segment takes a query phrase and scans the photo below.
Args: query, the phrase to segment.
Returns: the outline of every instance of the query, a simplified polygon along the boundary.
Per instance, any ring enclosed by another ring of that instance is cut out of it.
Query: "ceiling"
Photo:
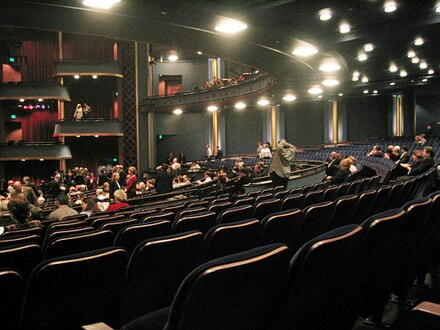
[[[380,94],[426,85],[437,86],[440,68],[440,47],[436,41],[440,31],[440,14],[435,11],[437,0],[395,0],[398,9],[391,13],[385,13],[383,0],[326,1],[322,0],[220,0],[201,1],[123,0],[110,11],[96,11],[84,8],[79,0],[15,1],[11,0],[0,3],[0,26],[9,29],[13,26],[37,27],[46,30],[60,30],[70,32],[95,34],[125,39],[146,41],[154,44],[153,49],[159,55],[171,50],[181,51],[180,59],[197,59],[196,51],[201,51],[206,56],[218,56],[261,69],[274,77],[278,83],[274,98],[280,98],[285,93],[290,92],[301,98],[317,98],[306,91],[328,77],[338,79],[340,83],[334,87],[324,87],[324,97],[333,97],[342,93],[346,95],[362,95],[366,89],[371,94],[375,89]],[[221,16],[236,18],[247,23],[248,29],[231,36],[213,31],[217,21]],[[317,54],[308,58],[293,56],[292,51],[298,43],[306,41],[320,49]],[[323,61],[329,59],[336,60],[342,68],[334,73],[323,73],[319,68]],[[427,69],[420,69],[420,62],[415,65],[407,55],[409,50],[413,50],[420,61],[427,62]],[[368,59],[362,62],[357,59],[364,46],[369,43],[374,46],[373,51],[366,53]],[[325,21],[319,20],[319,11],[327,8],[332,11],[332,19]],[[342,21],[349,23],[351,31],[343,35],[338,31]],[[417,36],[423,37],[424,45],[414,46],[414,41]],[[352,81],[354,71],[359,71],[359,81]],[[391,61],[399,69],[395,72],[389,71]],[[401,77],[401,70],[406,70],[407,76]],[[367,76],[368,82],[360,81]],[[33,13],[26,16],[22,13]]]

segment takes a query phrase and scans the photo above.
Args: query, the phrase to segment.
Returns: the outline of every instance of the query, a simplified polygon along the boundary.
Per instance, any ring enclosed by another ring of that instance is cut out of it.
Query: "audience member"
[[[269,168],[269,173],[271,177],[272,181],[274,187],[280,186],[284,186],[284,188],[287,188],[288,180],[291,172],[290,163],[294,156],[296,151],[296,147],[288,142],[284,139],[281,139],[278,143],[277,148],[273,156],[272,161]]]
[[[15,222],[7,227],[6,225],[6,230],[17,230],[35,227],[41,226],[41,222],[38,220],[32,220],[31,213],[32,206],[27,202],[25,198],[22,197],[12,198],[8,201],[7,207],[10,212],[11,219]]]
[[[381,152],[381,147],[377,145],[375,145],[371,151],[367,154],[367,156],[376,157],[383,157],[384,155],[382,151]]]
[[[123,189],[119,189],[114,192],[114,198],[115,202],[114,204],[110,204],[106,210],[107,211],[116,211],[121,208],[123,207],[127,207],[130,205],[126,202],[127,200],[127,196],[124,190]]]
[[[135,167],[134,166],[130,166],[128,169],[128,173],[126,181],[126,185],[125,189],[128,198],[131,198],[136,196],[137,171]]]
[[[102,211],[101,210],[96,203],[93,198],[88,197],[88,198],[83,199],[81,207],[82,207],[82,212],[79,214],[86,214],[88,218],[89,217],[94,213]]]
[[[332,184],[339,184],[345,182],[348,177],[350,174],[349,168],[351,163],[350,159],[346,158],[342,160],[341,161],[339,165],[339,171],[333,176],[327,176],[326,179]]]
[[[155,181],[155,188],[158,194],[160,194],[167,193],[172,191],[172,177],[169,172],[169,167],[166,163],[161,166],[161,170],[157,173]]]
[[[51,212],[46,218],[49,219],[53,219],[61,221],[62,220],[66,217],[78,214],[79,213],[75,210],[69,207],[69,200],[66,194],[59,194],[55,202],[57,209]]]

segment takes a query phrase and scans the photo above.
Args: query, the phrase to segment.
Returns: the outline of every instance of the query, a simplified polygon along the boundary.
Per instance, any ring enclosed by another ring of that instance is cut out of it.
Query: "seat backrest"
[[[209,198],[208,200],[199,201],[195,201],[188,204],[187,208],[189,209],[193,208],[197,208],[202,207],[206,209],[210,203],[210,202]]]
[[[136,219],[139,221],[140,221],[144,218],[149,215],[154,214],[158,212],[158,209],[154,208],[153,209],[145,210],[137,212],[132,213],[129,217],[131,219]]]
[[[182,217],[190,215],[196,213],[200,213],[206,211],[206,208],[202,206],[200,207],[195,207],[184,209],[175,214],[175,220],[177,220]]]
[[[254,197],[249,196],[243,196],[245,197],[240,197],[235,200],[233,204],[234,207],[244,205],[253,205],[254,201]]]
[[[5,247],[10,247],[14,245],[33,244],[41,245],[43,239],[39,236],[34,234],[30,234],[28,235],[11,235],[4,237],[2,236],[0,239],[0,248]]]
[[[337,194],[338,187],[336,186],[331,186],[324,190],[322,201],[324,202],[327,201],[332,201],[336,198]]]
[[[167,204],[162,207],[161,212],[172,212],[175,214],[176,214],[181,210],[185,209],[185,205],[182,201],[182,203],[171,204]]]
[[[67,229],[53,230],[51,233],[47,234],[44,240],[42,247],[46,247],[49,242],[57,238],[63,237],[76,234],[80,234],[92,232],[97,231],[92,227],[89,226],[85,227],[80,227],[71,229]]]
[[[30,279],[24,303],[21,320],[21,329],[69,329],[80,328],[84,325],[103,322],[112,327],[118,327],[117,319],[120,302],[122,298],[124,277],[128,259],[127,253],[122,248],[108,248],[44,261],[36,267]]]
[[[335,205],[332,216],[332,221],[329,227],[332,229],[350,224],[352,223],[352,219],[355,214],[357,210],[358,200],[358,195],[347,195],[338,198],[334,201]]]
[[[269,198],[271,199],[266,199],[259,202],[255,204],[254,209],[253,217],[258,219],[261,220],[268,215],[279,211],[281,206],[281,200],[277,198]]]
[[[138,219],[123,219],[119,220],[115,220],[106,222],[100,225],[99,230],[110,230],[113,234],[115,236],[118,234],[121,229],[129,225],[130,225],[138,223]]]
[[[220,212],[228,208],[232,207],[232,203],[228,201],[224,201],[224,202],[212,204],[212,205],[208,207],[208,211],[212,211],[216,213],[217,215],[221,213]]]
[[[16,236],[18,236],[23,237],[21,236],[36,235],[42,237],[44,237],[45,232],[45,228],[43,227],[34,227],[30,228],[7,231],[2,234],[0,238],[12,238]]]
[[[217,215],[215,212],[209,211],[204,211],[206,212],[193,213],[183,216],[176,220],[173,224],[173,232],[178,233],[194,230],[201,231],[204,235],[208,232],[210,228],[214,226],[216,221]]]
[[[318,190],[316,191],[311,191],[305,194],[305,197],[303,207],[304,208],[310,205],[316,204],[321,202],[322,200],[323,195],[324,191],[322,190]]]
[[[142,221],[143,223],[150,222],[158,220],[168,220],[171,222],[173,222],[175,218],[175,213],[170,211],[169,212],[157,213],[149,215],[148,215],[142,219]]]
[[[79,213],[79,214],[68,216],[62,219],[63,222],[74,220],[79,221],[83,221],[88,217],[87,214],[83,214]]]
[[[283,198],[281,202],[281,211],[292,209],[302,209],[304,204],[304,195],[299,193],[297,194],[289,195]]]
[[[46,235],[51,233],[53,231],[61,229],[71,229],[75,228],[84,227],[88,225],[86,221],[75,220],[63,221],[58,221],[53,223],[49,225],[46,231]]]
[[[97,229],[104,223],[117,220],[121,220],[126,218],[126,216],[121,214],[122,215],[115,215],[102,218],[99,218],[92,221],[90,225],[96,229]]]
[[[363,180],[357,179],[359,180],[355,180],[350,183],[350,186],[347,193],[350,194],[357,194],[359,192],[362,181]]]
[[[244,220],[232,223],[222,224],[214,226],[205,236],[206,245],[204,261],[208,261],[210,260],[257,247],[261,236],[261,227],[260,222],[256,219],[250,219],[248,220]]]
[[[303,221],[303,212],[299,209],[292,209],[271,214],[265,217],[262,221],[262,236],[259,245],[261,246],[276,243],[283,243],[291,247],[300,232]]]
[[[289,191],[287,190],[281,189],[283,190],[280,190],[276,192],[275,192],[273,196],[276,198],[282,199],[283,198],[288,195],[289,195]]]
[[[171,222],[168,220],[156,220],[151,222],[134,224],[127,226],[120,230],[115,239],[114,244],[115,247],[123,247],[131,256],[131,254],[138,244],[145,240],[155,238],[171,234]]]
[[[217,223],[226,223],[235,222],[251,218],[253,214],[253,207],[250,205],[244,205],[240,206],[237,206],[224,210],[218,215],[217,219]]]
[[[288,296],[286,302],[281,306],[273,328],[280,329],[345,329],[353,327],[346,324],[345,307],[350,304],[351,285],[349,280],[359,256],[359,246],[362,240],[362,228],[355,225],[350,225],[333,230],[306,243],[296,254],[290,264],[288,279]]]
[[[377,189],[377,196],[373,207],[371,212],[374,214],[384,211],[387,207],[391,190],[391,186],[389,185],[384,185]]]
[[[339,184],[337,193],[337,197],[341,197],[347,195],[350,187],[351,183],[347,182],[345,183]]]
[[[211,207],[213,205],[220,203],[229,202],[229,197],[227,196],[223,196],[225,197],[218,197],[210,201],[209,207]]]
[[[65,237],[57,238],[52,241],[48,242],[44,250],[44,259],[65,256],[72,254],[80,253],[103,248],[112,246],[114,236],[112,232],[108,230],[103,230],[105,231],[100,231],[82,234],[78,234],[72,235]]]
[[[286,281],[286,273],[289,257],[288,249],[285,245],[273,244],[233,255],[206,263],[195,270],[184,280],[174,299],[167,325],[167,329],[191,329],[196,330],[221,328],[226,329],[264,329],[268,328],[275,311],[282,299]]]
[[[403,204],[401,202],[401,198],[403,187],[403,182],[402,182],[392,185],[390,195],[389,197],[388,208],[394,208],[399,207]]]
[[[370,216],[376,201],[377,195],[377,191],[375,190],[372,190],[361,193],[359,196],[356,214],[353,217],[353,223],[360,224]]]
[[[3,329],[18,329],[21,309],[22,305],[22,299],[24,288],[24,281],[19,272],[10,269],[0,268],[0,304],[2,307],[0,311],[1,324]]]
[[[25,282],[26,282],[31,273],[35,266],[39,264],[42,258],[41,246],[34,244],[23,244],[21,245],[17,245],[6,247],[0,248],[0,266],[6,268],[15,270],[21,274]]]
[[[123,311],[122,314],[123,323],[142,315],[164,307],[170,306],[180,284],[187,275],[201,263],[203,251],[203,236],[201,232],[193,231],[161,237],[144,241],[136,247],[129,262],[127,270],[124,300],[121,306]]]
[[[256,196],[255,197],[254,204],[256,204],[264,200],[271,199],[273,197],[272,193],[262,193]]]

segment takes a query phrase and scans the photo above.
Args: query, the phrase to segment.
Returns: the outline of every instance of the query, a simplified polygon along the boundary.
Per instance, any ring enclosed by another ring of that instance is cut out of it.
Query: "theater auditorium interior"
[[[395,0],[187,0],[1,0],[0,7],[0,329],[8,329],[374,329],[440,329],[440,46],[440,1]]]

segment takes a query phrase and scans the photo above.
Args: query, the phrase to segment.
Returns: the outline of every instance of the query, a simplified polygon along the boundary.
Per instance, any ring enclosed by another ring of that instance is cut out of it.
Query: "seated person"
[[[81,208],[82,206],[82,212],[79,213],[81,214],[86,214],[88,218],[89,217],[94,213],[99,212],[101,211],[93,198],[88,197],[88,198],[83,198]]]
[[[238,178],[234,183],[232,187],[232,193],[236,195],[240,194],[245,193],[244,185],[252,182],[252,180],[246,168],[241,168],[239,171]]]
[[[327,176],[331,176],[335,175],[338,171],[339,169],[339,165],[342,159],[342,155],[343,154],[334,152],[333,156],[331,153],[332,160],[328,163],[326,171]]]
[[[376,157],[383,157],[384,155],[382,151],[381,152],[381,147],[377,145],[375,145],[371,151],[367,154],[367,156]]]
[[[110,204],[106,211],[115,211],[123,207],[127,207],[130,206],[127,202],[126,204],[127,198],[127,196],[124,190],[123,189],[119,189],[114,192],[114,198],[115,202],[114,204]]]
[[[8,203],[7,207],[10,212],[11,219],[15,222],[14,223],[5,227],[5,230],[17,230],[41,226],[41,222],[38,220],[32,220],[31,214],[31,210],[32,206],[26,199],[21,196],[17,196],[16,198],[11,198]]]
[[[345,182],[348,177],[350,174],[349,168],[351,163],[351,161],[347,158],[342,160],[341,161],[339,165],[339,171],[333,176],[328,176],[327,175],[326,180],[330,181],[331,184],[339,184]]]
[[[355,157],[353,156],[348,156],[350,157],[346,158],[350,160],[350,164],[349,169],[350,173],[353,173],[357,171],[358,170],[356,166],[357,161]]]
[[[408,154],[409,147],[407,146],[403,146],[402,148],[402,152],[400,154],[398,160],[397,158],[396,164],[407,164],[410,160],[410,158]]]
[[[53,219],[61,221],[62,220],[66,217],[74,215],[77,215],[78,213],[77,211],[69,207],[69,200],[66,194],[60,194],[57,198],[55,202],[57,209],[51,212],[46,218],[47,219]]]
[[[192,164],[189,170],[187,171],[194,172],[199,171],[201,169],[200,165],[196,162],[192,162]]]
[[[422,151],[419,150],[415,151],[415,156],[416,156],[414,160],[416,162],[412,165],[407,165],[406,168],[409,169],[408,175],[411,176],[416,176],[424,173],[430,169],[435,165],[435,163],[433,159],[434,153],[433,148],[429,146],[425,146]]]

